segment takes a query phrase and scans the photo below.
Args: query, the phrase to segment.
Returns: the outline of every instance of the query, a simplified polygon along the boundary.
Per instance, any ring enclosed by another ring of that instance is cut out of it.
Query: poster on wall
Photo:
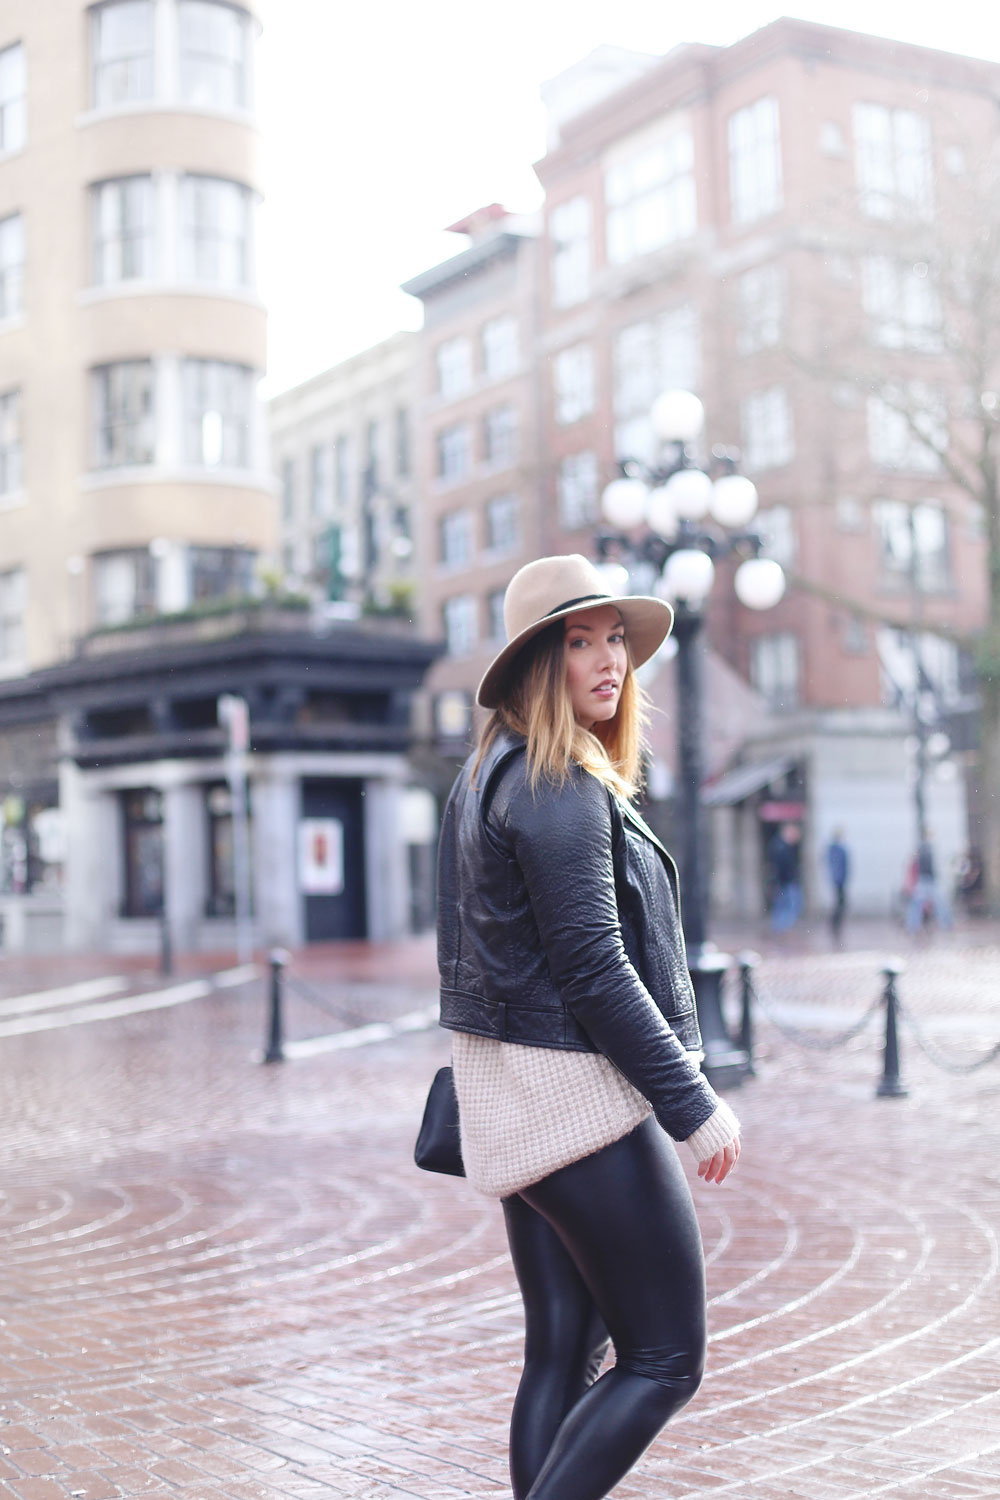
[[[302,893],[309,895],[336,895],[344,890],[344,866],[343,825],[341,821],[331,818],[305,818],[299,822],[299,886]]]

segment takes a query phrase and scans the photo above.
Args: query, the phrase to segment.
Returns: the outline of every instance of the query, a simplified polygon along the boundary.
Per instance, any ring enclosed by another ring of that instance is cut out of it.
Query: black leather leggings
[[[666,1422],[693,1396],[702,1378],[706,1345],[704,1265],[700,1235],[688,1186],[674,1147],[651,1116],[626,1138],[555,1173],[503,1202],[509,1241],[526,1312],[525,1360],[511,1422],[510,1463],[514,1500],[600,1500],[624,1477]],[[610,1338],[617,1358],[614,1367],[596,1378]]]

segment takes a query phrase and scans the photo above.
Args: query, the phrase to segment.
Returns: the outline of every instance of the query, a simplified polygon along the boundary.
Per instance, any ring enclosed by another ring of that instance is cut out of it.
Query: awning
[[[738,804],[754,793],[768,786],[788,773],[796,763],[794,757],[785,756],[765,762],[738,766],[725,773],[710,785],[702,787],[701,800],[704,806],[722,806]]]

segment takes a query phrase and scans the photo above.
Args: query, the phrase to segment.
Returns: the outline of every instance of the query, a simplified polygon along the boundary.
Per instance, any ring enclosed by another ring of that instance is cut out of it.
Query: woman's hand
[[[698,1176],[708,1183],[715,1182],[721,1184],[735,1166],[740,1154],[741,1146],[738,1134],[726,1147],[718,1151],[714,1155],[699,1162],[698,1167]]]

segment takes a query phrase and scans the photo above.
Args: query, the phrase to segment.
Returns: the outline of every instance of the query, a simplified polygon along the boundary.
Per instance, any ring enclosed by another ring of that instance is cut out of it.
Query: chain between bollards
[[[899,1001],[896,990],[896,980],[903,971],[903,964],[898,960],[889,960],[882,970],[885,980],[884,997],[886,1016],[883,1074],[876,1091],[877,1097],[905,1097],[909,1091],[901,1082],[898,1034]]]
[[[283,949],[271,949],[267,957],[270,969],[269,1010],[269,1032],[268,1043],[263,1056],[263,1063],[284,1062],[282,1011],[283,972],[289,960],[288,952]]]

